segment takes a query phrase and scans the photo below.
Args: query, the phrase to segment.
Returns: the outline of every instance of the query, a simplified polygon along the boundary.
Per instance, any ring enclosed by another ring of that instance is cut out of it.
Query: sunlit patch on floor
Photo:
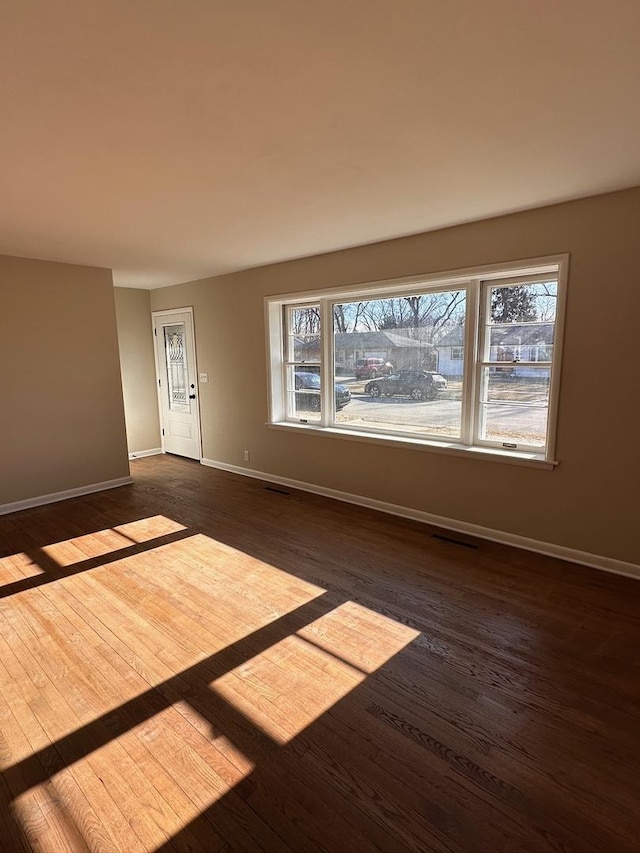
[[[103,530],[43,546],[41,550],[51,560],[61,567],[66,567],[85,560],[102,556],[138,544],[185,530],[184,526],[164,516],[154,516]]]
[[[407,644],[420,635],[420,632],[352,601],[348,601],[297,632],[299,636],[366,673],[374,672]]]
[[[147,542],[159,537],[182,531],[187,529],[185,526],[171,519],[161,515],[158,515],[113,527],[114,532],[119,533],[131,541],[137,543]]]
[[[416,631],[350,601],[324,615],[306,627],[275,644],[213,682],[210,688],[240,711],[268,736],[281,744],[286,743],[317,719],[420,634]]]
[[[26,578],[35,577],[42,573],[45,570],[26,553],[17,553],[10,556],[0,558],[0,586],[23,580]]]
[[[149,850],[162,845],[246,777],[255,767],[227,739],[209,740],[192,727],[182,714],[181,703],[176,703],[79,759],[71,761],[48,781],[32,787],[14,799],[14,813],[28,833],[38,840],[35,850],[58,851],[61,837],[72,838],[75,826],[80,826],[91,850]],[[77,848],[64,846],[64,849],[86,849],[80,842]]]

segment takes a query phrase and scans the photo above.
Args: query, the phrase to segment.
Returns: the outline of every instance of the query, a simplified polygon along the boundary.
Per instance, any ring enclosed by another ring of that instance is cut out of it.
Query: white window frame
[[[347,287],[277,295],[265,297],[265,309],[269,398],[268,426],[279,429],[305,430],[329,436],[462,455],[470,454],[495,460],[551,468],[556,465],[555,450],[569,256],[563,254],[540,258],[406,278],[358,284]],[[375,299],[393,296],[467,289],[466,301],[461,424],[460,439],[445,439],[386,430],[371,426],[354,428],[335,422],[333,305],[362,298]],[[503,443],[479,438],[481,371],[487,364],[484,340],[487,312],[486,303],[491,286],[548,281],[551,276],[558,281],[553,354],[550,370],[547,440],[545,449],[522,446],[511,448]],[[321,419],[307,422],[287,414],[286,346],[288,333],[284,319],[287,308],[301,308],[319,305],[321,320]]]

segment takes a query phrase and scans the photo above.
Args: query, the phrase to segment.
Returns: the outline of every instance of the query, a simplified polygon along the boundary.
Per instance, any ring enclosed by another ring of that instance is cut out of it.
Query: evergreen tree
[[[495,288],[492,295],[491,310],[493,322],[503,323],[512,322],[528,322],[537,320],[537,312],[533,296],[528,285],[513,285],[515,286]]]

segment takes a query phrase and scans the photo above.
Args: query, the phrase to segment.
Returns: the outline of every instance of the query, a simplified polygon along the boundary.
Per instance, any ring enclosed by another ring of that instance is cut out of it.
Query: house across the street
[[[516,375],[522,377],[540,377],[542,371],[538,368],[527,367],[517,363],[522,362],[550,362],[553,349],[554,324],[542,322],[512,323],[508,326],[496,326],[491,328],[491,344],[489,356],[490,360],[502,361],[516,365],[514,369]],[[436,346],[437,371],[449,378],[463,376],[464,350],[464,326],[457,326],[443,337]]]
[[[379,358],[392,365],[394,370],[409,369],[419,370],[423,369],[430,370],[436,368],[436,355],[432,344],[410,336],[412,330],[406,330],[406,334],[388,331],[345,332],[336,334],[334,340],[336,373],[343,375],[354,373],[357,360],[369,358]],[[320,351],[319,342],[315,337],[297,344],[297,352],[303,354],[306,360],[312,363],[320,361]]]

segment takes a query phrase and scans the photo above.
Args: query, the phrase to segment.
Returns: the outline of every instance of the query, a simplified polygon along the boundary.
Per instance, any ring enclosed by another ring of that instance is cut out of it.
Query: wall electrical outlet
[[[244,453],[244,461],[250,461],[250,452],[249,450],[245,450]]]

